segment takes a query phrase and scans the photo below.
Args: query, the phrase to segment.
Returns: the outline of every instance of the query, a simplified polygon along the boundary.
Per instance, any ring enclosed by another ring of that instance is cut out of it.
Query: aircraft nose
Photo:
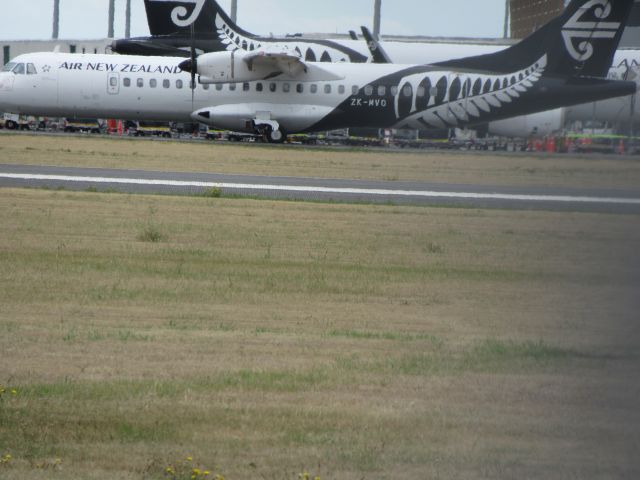
[[[10,93],[13,89],[14,75],[10,73],[4,72],[0,72],[0,112],[6,110],[9,105]]]

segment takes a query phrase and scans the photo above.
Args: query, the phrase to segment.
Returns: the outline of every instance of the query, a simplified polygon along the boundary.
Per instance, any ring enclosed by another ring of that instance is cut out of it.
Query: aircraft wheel
[[[17,123],[11,120],[9,120],[5,123],[5,127],[9,130],[16,130],[18,127]]]
[[[285,142],[287,138],[287,137],[286,133],[281,129],[277,129],[279,130],[273,130],[267,133],[267,139],[269,143],[273,143],[280,144]]]

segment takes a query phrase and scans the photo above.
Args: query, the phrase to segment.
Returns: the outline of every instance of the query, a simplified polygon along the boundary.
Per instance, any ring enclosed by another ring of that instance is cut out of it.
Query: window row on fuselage
[[[220,91],[226,90],[232,92],[239,91],[250,92],[293,93],[302,94],[306,92],[313,94],[321,93],[330,94],[337,93],[343,96],[347,91],[347,85],[333,85],[326,82],[322,87],[314,83],[306,84],[306,83],[276,82],[246,82],[244,83],[237,83],[215,84],[215,90]],[[138,78],[134,80],[126,76],[123,80],[123,87],[128,88],[134,86],[141,89],[147,86],[151,88],[169,88],[182,89],[188,86],[181,78],[174,81],[163,79],[161,83],[156,79]],[[375,85],[366,85],[362,91],[366,97],[375,96],[384,97],[389,95],[396,97],[400,91],[398,86]],[[402,88],[401,95],[405,97],[411,97],[414,93],[413,88],[409,85]],[[424,88],[419,87],[416,92],[418,97],[423,97],[433,93]],[[351,96],[359,95],[361,89],[357,84],[351,87]],[[116,87],[118,80],[114,77],[110,77],[111,87]],[[199,85],[205,90],[211,89],[208,83]]]

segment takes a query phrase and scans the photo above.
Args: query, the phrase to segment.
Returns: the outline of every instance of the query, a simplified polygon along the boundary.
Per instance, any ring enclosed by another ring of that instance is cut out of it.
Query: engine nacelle
[[[200,55],[197,60],[197,72],[200,76],[199,81],[202,84],[213,84],[236,83],[249,82],[263,80],[273,73],[268,66],[262,65],[255,65],[244,60],[248,52],[216,52]]]
[[[273,129],[280,128],[289,133],[297,133],[305,130],[314,125],[331,112],[332,108],[327,106],[313,105],[283,104],[254,104],[240,103],[236,104],[220,105],[199,109],[192,113],[191,117],[194,121],[218,128],[239,132],[255,133],[256,127],[269,126]]]
[[[527,138],[533,136],[541,137],[550,135],[563,129],[565,122],[565,109],[559,109],[493,122],[489,124],[488,129],[490,134],[504,137],[521,138]]]

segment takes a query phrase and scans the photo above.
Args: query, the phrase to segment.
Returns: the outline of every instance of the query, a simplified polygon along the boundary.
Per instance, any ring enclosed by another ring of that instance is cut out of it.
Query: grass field
[[[586,188],[635,189],[640,183],[640,161],[635,157],[610,158],[531,155],[527,156],[426,152],[407,153],[395,150],[357,150],[318,148],[313,149],[251,145],[236,145],[221,143],[183,143],[172,141],[142,141],[124,138],[23,135],[1,134],[0,139],[0,163],[152,170],[167,171],[224,173],[397,181],[423,181],[456,184],[577,187]]]
[[[198,477],[296,479],[305,472],[323,479],[634,478],[640,477],[640,351],[638,317],[640,277],[640,226],[638,216],[325,204],[2,189],[0,193],[0,384],[0,479],[165,479]],[[143,153],[151,148],[166,149],[165,144],[112,142],[104,166],[119,166],[128,147],[137,152],[135,168],[161,168],[162,153]],[[30,139],[32,150],[3,142],[0,152],[11,163],[45,157],[45,140]],[[64,156],[71,164],[96,156],[101,140],[72,139]],[[278,156],[261,167],[276,175],[290,153],[278,150]],[[221,164],[191,159],[184,168],[217,170]],[[616,168],[635,170],[634,163],[614,162],[615,185],[626,183]],[[190,151],[226,152],[226,147],[187,146]],[[304,172],[335,172],[309,161]],[[258,156],[261,150],[240,148],[235,155]],[[52,152],[51,164],[65,163]]]

